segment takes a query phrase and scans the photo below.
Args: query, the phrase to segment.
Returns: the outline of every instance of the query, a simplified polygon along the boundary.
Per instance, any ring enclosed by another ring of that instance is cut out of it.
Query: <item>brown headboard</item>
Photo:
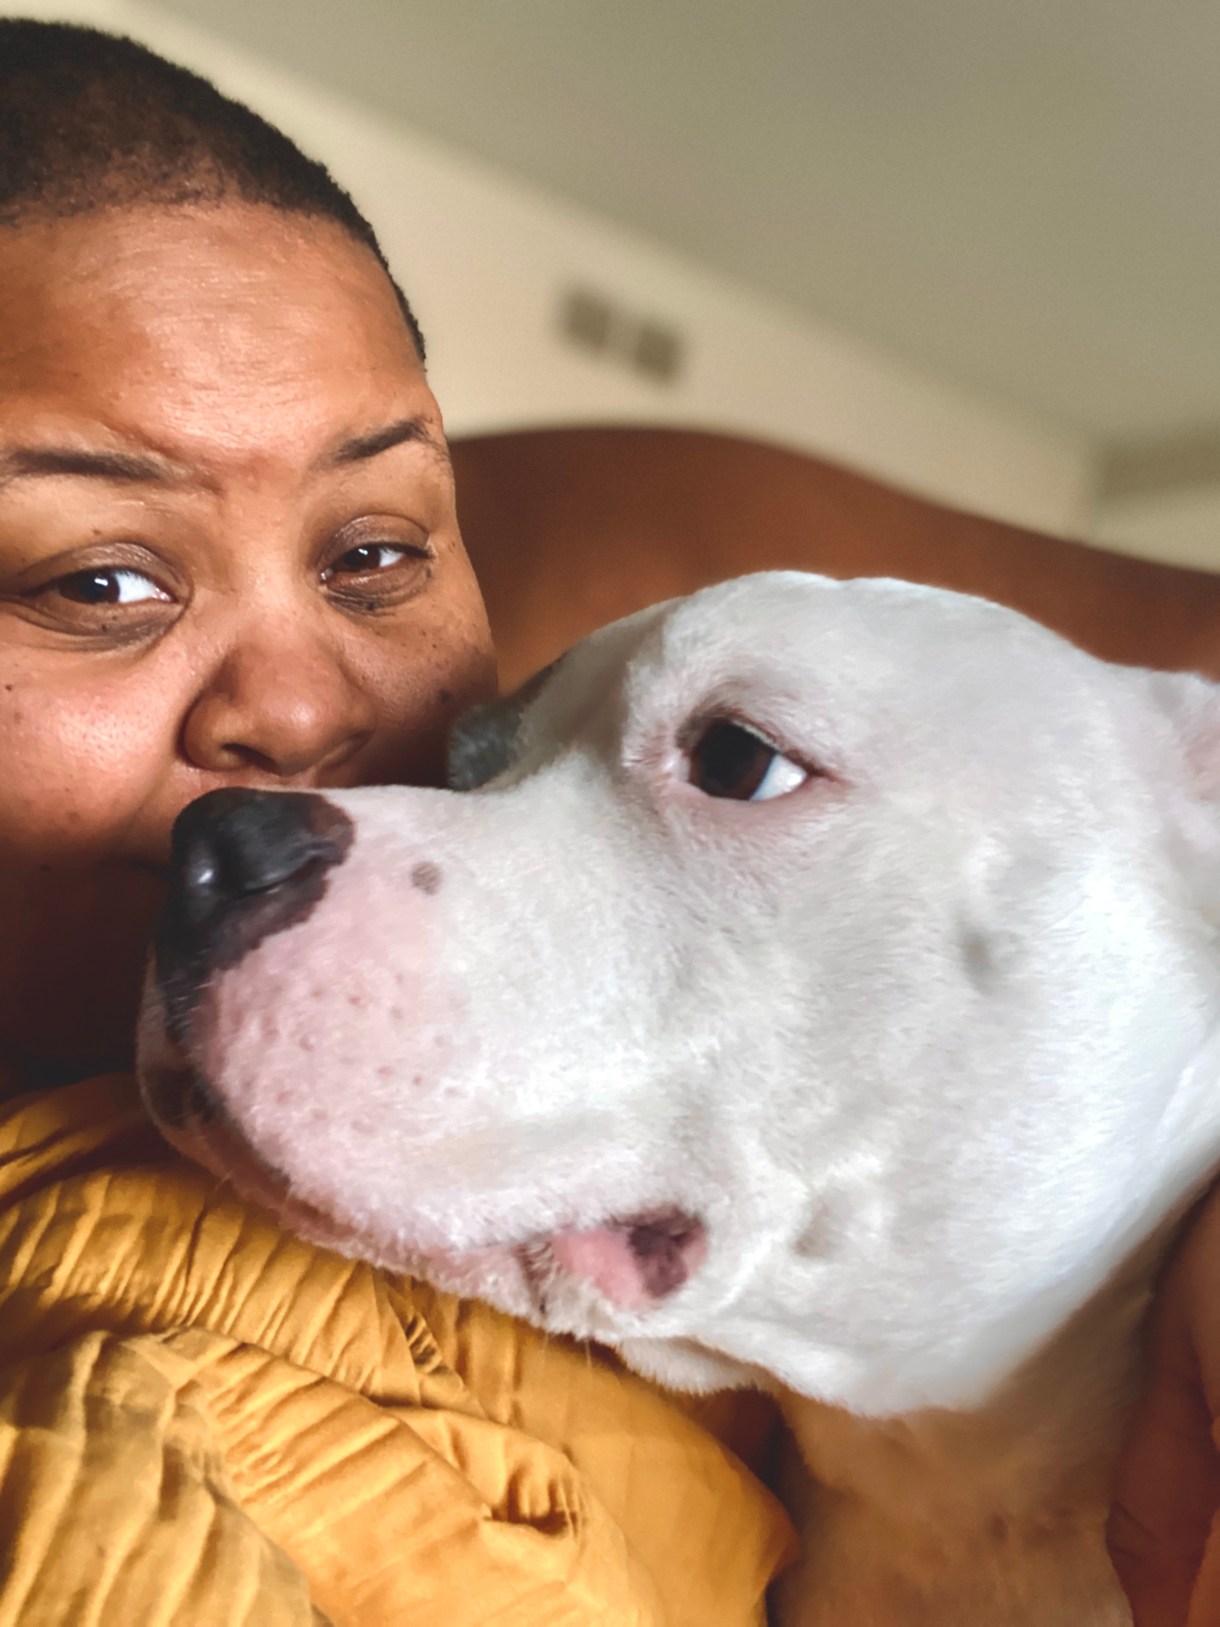
[[[595,627],[652,603],[749,570],[796,567],[836,576],[889,575],[939,584],[1004,602],[1050,625],[1101,656],[1121,662],[1201,671],[1220,679],[1220,577],[1133,559],[947,509],[807,456],[727,436],[665,429],[600,428],[519,432],[458,441],[453,446],[463,533],[486,593],[506,687],[512,687]]]

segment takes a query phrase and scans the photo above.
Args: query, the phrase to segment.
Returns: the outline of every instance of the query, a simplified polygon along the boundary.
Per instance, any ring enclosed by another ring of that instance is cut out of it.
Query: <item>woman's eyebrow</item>
[[[0,489],[21,478],[85,477],[116,483],[169,485],[204,484],[186,468],[161,454],[52,445],[26,446],[0,446]],[[316,461],[314,468],[330,468],[359,463],[405,443],[418,443],[447,465],[449,458],[446,445],[423,417],[409,417],[343,441]]]
[[[325,454],[314,467],[331,468],[364,461],[405,443],[421,444],[447,464],[450,459],[444,441],[436,435],[426,419],[419,417],[408,417],[394,422],[379,429],[347,439]]]
[[[190,478],[186,470],[168,459],[154,454],[89,449],[67,446],[10,446],[0,447],[0,489],[19,478],[83,477],[127,484],[180,484]]]

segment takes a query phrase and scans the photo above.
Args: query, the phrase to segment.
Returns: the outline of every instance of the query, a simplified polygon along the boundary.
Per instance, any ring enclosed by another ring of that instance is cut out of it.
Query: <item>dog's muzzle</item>
[[[215,1094],[196,1068],[195,1020],[214,974],[236,964],[267,937],[305,920],[325,892],[327,872],[344,858],[353,840],[351,819],[319,794],[223,789],[201,796],[180,814],[173,829],[169,891],[155,935],[152,973],[141,1028],[139,1068],[145,1103],[166,1134],[198,1134],[206,1126],[218,1126],[225,1116]]]

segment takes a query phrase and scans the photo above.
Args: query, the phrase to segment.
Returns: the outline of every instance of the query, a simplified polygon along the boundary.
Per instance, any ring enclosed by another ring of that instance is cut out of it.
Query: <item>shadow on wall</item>
[[[666,429],[582,428],[511,433],[457,441],[453,447],[463,533],[482,582],[500,650],[503,685],[510,689],[595,627],[660,600],[748,571],[795,567],[836,576],[897,576],[978,594],[1021,610],[1104,658],[1129,664],[1196,670],[1220,679],[1220,577],[1137,559],[949,510],[810,457],[731,437]]]

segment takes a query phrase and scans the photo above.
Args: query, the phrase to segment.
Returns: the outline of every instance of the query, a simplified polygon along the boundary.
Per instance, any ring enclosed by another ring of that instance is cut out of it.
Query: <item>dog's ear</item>
[[[1186,788],[1202,802],[1220,804],[1220,684],[1189,673],[1150,672],[1144,675],[1151,694],[1159,709],[1169,720],[1181,747],[1186,770]]]
[[[475,707],[458,719],[450,732],[447,757],[447,777],[449,788],[456,791],[470,791],[482,787],[508,770],[517,757],[522,718],[559,664],[557,659],[542,669],[511,695]]]
[[[510,696],[474,707],[455,723],[450,732],[447,750],[447,780],[449,788],[456,791],[472,791],[494,779],[510,767],[515,754],[516,740],[521,713]]]
[[[1220,927],[1220,685],[1191,674],[1156,672],[1142,675],[1158,709],[1170,724],[1177,760],[1154,786],[1165,816],[1166,827],[1176,863],[1205,917]],[[1167,768],[1162,756],[1161,769]]]

